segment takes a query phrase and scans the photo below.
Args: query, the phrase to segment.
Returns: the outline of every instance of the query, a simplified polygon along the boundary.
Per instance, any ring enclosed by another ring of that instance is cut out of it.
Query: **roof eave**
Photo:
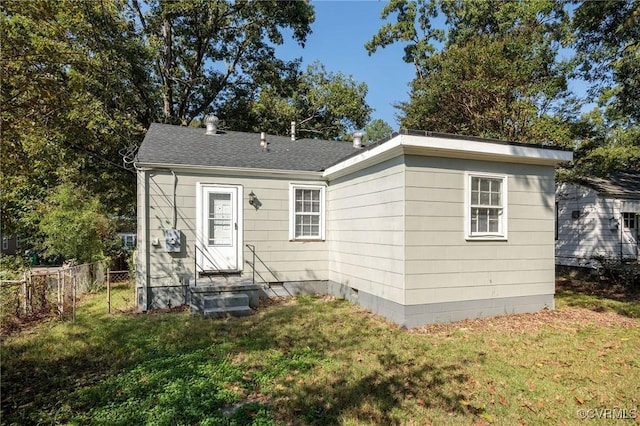
[[[316,178],[322,178],[324,172],[320,171],[288,170],[274,169],[238,167],[207,166],[163,163],[143,162],[135,163],[137,169],[143,171],[163,170],[182,171],[193,173],[214,173],[228,175],[236,175],[240,174],[258,176],[284,176],[293,177]]]
[[[569,151],[543,148],[529,145],[502,144],[485,141],[479,141],[463,139],[454,139],[429,136],[398,135],[388,141],[370,150],[365,151],[330,167],[325,170],[323,176],[330,179],[336,178],[402,154],[408,154],[450,158],[472,159],[490,161],[553,166],[573,160],[573,153]]]

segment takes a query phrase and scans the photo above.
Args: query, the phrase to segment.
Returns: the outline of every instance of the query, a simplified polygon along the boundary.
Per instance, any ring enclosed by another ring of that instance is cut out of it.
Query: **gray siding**
[[[406,183],[406,305],[415,305],[554,294],[554,201],[553,197],[554,171],[552,167],[427,157],[407,156]],[[508,175],[508,239],[504,241],[466,241],[464,232],[465,171]]]
[[[329,241],[329,279],[346,286],[400,304],[404,303],[404,168],[403,157],[401,156],[330,182],[327,195],[328,212],[327,217],[327,237]]]
[[[167,253],[164,246],[164,230],[173,226],[173,202],[174,176],[168,171],[149,171],[139,174],[139,179],[146,179],[148,194],[139,186],[139,233],[141,242],[138,254],[139,261],[138,286],[161,287],[181,286],[194,278],[194,259],[197,210],[196,212],[197,184],[241,185],[243,189],[242,205],[244,218],[243,233],[239,239],[243,247],[242,275],[251,277],[252,271],[245,261],[252,260],[252,254],[244,245],[255,245],[257,254],[274,274],[270,274],[263,265],[258,264],[258,272],[268,281],[328,280],[328,245],[326,241],[301,242],[289,241],[289,183],[299,183],[325,185],[322,181],[316,180],[270,177],[250,177],[209,174],[203,175],[176,171],[176,228],[182,232],[182,251],[178,253]],[[256,209],[248,204],[248,195],[252,190],[261,202],[260,208]],[[149,243],[157,238],[161,243],[158,247]]]

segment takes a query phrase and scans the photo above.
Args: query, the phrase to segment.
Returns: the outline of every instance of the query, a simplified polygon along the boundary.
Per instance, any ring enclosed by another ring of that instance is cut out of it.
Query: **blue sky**
[[[367,103],[374,109],[371,119],[384,119],[395,131],[400,127],[396,117],[398,110],[392,106],[399,102],[408,100],[409,84],[415,74],[415,68],[402,60],[404,46],[400,44],[391,45],[369,56],[363,45],[371,39],[385,23],[381,18],[381,12],[387,2],[371,0],[331,1],[323,0],[311,1],[315,9],[316,18],[304,49],[291,40],[287,41],[285,45],[277,47],[277,55],[284,59],[303,58],[303,67],[316,61],[324,65],[327,71],[334,73],[340,72],[368,85]],[[584,82],[571,81],[572,89],[582,96],[586,88]],[[585,104],[583,110],[591,109],[594,104]],[[570,52],[564,51],[562,56],[566,57]]]
[[[353,1],[313,1],[316,18],[303,50],[292,41],[276,49],[278,56],[287,59],[303,57],[303,67],[316,61],[322,63],[328,72],[350,75],[357,81],[366,83],[368,87],[367,102],[374,110],[370,118],[385,120],[395,131],[400,127],[395,117],[397,111],[392,105],[398,102],[408,100],[408,84],[415,75],[415,68],[402,60],[403,46],[395,45],[379,50],[369,57],[363,45],[373,37],[384,23],[379,16],[386,2],[369,0]]]

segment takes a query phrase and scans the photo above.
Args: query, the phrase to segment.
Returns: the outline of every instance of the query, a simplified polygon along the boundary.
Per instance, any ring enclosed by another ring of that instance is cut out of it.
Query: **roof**
[[[388,138],[361,148],[354,148],[350,142],[333,141],[314,139],[300,139],[292,141],[290,137],[267,135],[270,150],[266,151],[260,146],[260,134],[219,130],[216,135],[207,135],[204,128],[196,128],[154,123],[150,127],[137,154],[137,162],[144,164],[172,166],[237,168],[288,171],[323,172],[338,176],[359,167],[365,167],[402,152],[417,152],[423,155],[436,155],[454,158],[473,158],[494,161],[526,162],[552,165],[564,161],[570,161],[572,155],[569,149],[439,133],[402,130]]]
[[[220,131],[215,135],[205,135],[205,128],[194,128],[172,125],[152,123],[137,154],[138,163],[214,167],[245,168],[300,171],[322,171],[330,165],[360,150],[348,142],[307,139],[292,141],[290,137],[267,135],[270,150],[266,151],[260,146],[260,134],[229,131]]]
[[[626,171],[620,171],[613,173],[605,178],[597,177],[582,177],[575,180],[575,183],[594,189],[599,195],[609,197],[631,199],[640,199],[640,172],[636,171],[628,170]]]

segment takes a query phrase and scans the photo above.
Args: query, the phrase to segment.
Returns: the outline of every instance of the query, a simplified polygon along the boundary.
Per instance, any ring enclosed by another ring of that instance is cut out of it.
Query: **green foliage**
[[[640,60],[640,0],[605,0],[596,2],[584,1],[575,9],[573,23],[575,34],[577,56],[580,66],[578,71],[583,78],[593,83],[591,94],[598,97],[600,106],[606,106],[612,118],[631,120],[637,124],[640,120]]]
[[[283,30],[289,30],[296,41],[303,45],[314,18],[313,7],[306,2],[269,0],[257,2],[197,1],[181,1],[173,2],[158,0],[139,1],[131,0],[127,7],[135,17],[139,32],[147,45],[153,47],[154,72],[153,78],[159,90],[162,104],[161,117],[164,122],[187,125],[194,119],[211,110],[215,111],[223,118],[219,111],[224,110],[226,104],[242,103],[262,84],[279,81],[282,76],[296,69],[297,62],[289,63],[276,59],[273,46],[283,44]]]
[[[39,231],[43,236],[42,247],[48,256],[62,255],[67,259],[74,259],[80,263],[90,262],[103,259],[120,244],[119,238],[115,232],[113,225],[102,212],[102,207],[98,199],[89,195],[86,191],[69,184],[62,184],[55,189],[38,212],[40,219],[38,226]]]
[[[372,143],[383,139],[391,136],[393,132],[392,127],[385,121],[381,119],[373,119],[370,123],[366,125],[364,129],[365,133],[363,139],[363,143]]]
[[[29,268],[26,259],[21,256],[17,255],[2,255],[0,258],[0,280],[15,280],[23,278],[22,273]]]
[[[560,42],[566,37],[568,25],[566,15],[560,3],[552,1],[518,2],[484,1],[456,2],[433,0],[420,0],[412,2],[398,0],[388,3],[383,12],[383,19],[396,12],[396,23],[387,23],[366,46],[371,54],[379,48],[398,42],[406,44],[404,60],[416,66],[416,77],[411,84],[410,101],[397,105],[404,115],[401,120],[402,127],[511,140],[570,146],[573,141],[565,130],[566,124],[562,114],[551,115],[553,105],[558,106],[567,95],[566,66],[555,61]],[[431,20],[441,14],[447,19],[447,31],[431,28]]]
[[[286,89],[275,87],[272,83],[261,88],[257,99],[251,104],[249,117],[243,119],[241,114],[224,121],[234,129],[248,130],[256,132],[265,131],[281,135],[289,135],[291,122],[296,120],[296,136],[303,137],[329,139],[346,139],[351,132],[362,127],[369,119],[371,109],[366,103],[367,85],[341,73],[334,74],[326,71],[323,65],[317,62],[307,67],[307,70],[289,84]]]
[[[54,2],[42,1],[3,1],[0,5],[0,24],[3,30],[2,89],[0,108],[3,129],[0,197],[3,213],[3,228],[6,232],[27,235],[34,233],[35,223],[29,221],[36,205],[46,197],[50,189],[65,179],[94,192],[117,215],[132,215],[134,210],[135,188],[134,173],[123,168],[119,152],[140,141],[144,128],[151,120],[153,103],[147,78],[147,49],[132,36],[132,29],[120,12],[123,4],[118,1],[96,2],[79,2],[62,0]]]

